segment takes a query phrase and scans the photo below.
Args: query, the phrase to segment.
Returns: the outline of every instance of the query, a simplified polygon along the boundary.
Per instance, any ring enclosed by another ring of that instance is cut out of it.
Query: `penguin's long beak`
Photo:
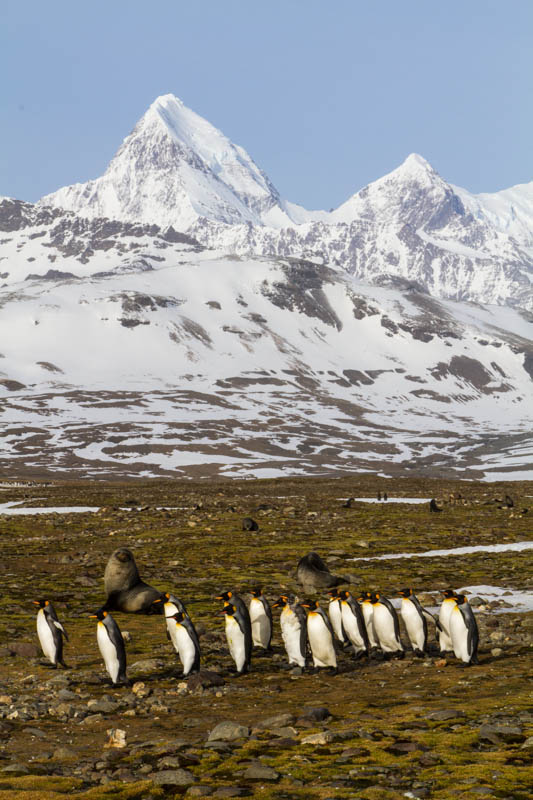
[[[32,603],[38,606],[40,605],[40,602],[38,601],[32,601]]]

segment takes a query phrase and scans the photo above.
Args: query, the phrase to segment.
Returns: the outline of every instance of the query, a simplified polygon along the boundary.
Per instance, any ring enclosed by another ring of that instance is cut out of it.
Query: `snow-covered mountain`
[[[400,278],[417,282],[436,297],[509,305],[533,309],[533,182],[496,193],[475,195],[445,182],[424,158],[412,153],[398,169],[358,191],[335,211],[308,211],[281,198],[273,184],[242,148],[233,144],[225,135],[170,94],[157,99],[125,140],[103,176],[88,183],[66,187],[42,199],[42,204],[65,208],[82,215],[168,226],[191,234],[204,245],[240,255],[262,255],[301,258],[317,257],[371,283]]]
[[[220,131],[172,95],[168,94],[156,99],[128,137],[124,141],[102,177],[87,183],[66,187],[42,199],[44,203],[65,208],[90,216],[151,223],[185,230],[200,217],[228,224],[245,223],[278,226],[291,224],[292,216],[273,185],[242,147],[234,144]],[[294,213],[297,219],[300,211],[295,206]]]
[[[287,474],[332,474],[363,469],[395,474],[407,467],[429,475],[520,476],[531,462],[533,352],[531,315],[507,307],[485,307],[435,299],[411,283],[400,280],[395,288],[365,284],[340,268],[291,257],[239,257],[204,248],[189,236],[154,226],[98,218],[88,219],[61,210],[6,200],[0,203],[0,413],[2,420],[0,467],[21,474],[174,475],[271,476]]]

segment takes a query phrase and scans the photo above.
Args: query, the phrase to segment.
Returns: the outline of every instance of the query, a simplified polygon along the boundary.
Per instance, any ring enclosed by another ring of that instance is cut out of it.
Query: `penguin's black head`
[[[99,620],[99,621],[103,621],[107,615],[108,613],[107,611],[103,609],[99,609],[95,614],[90,615],[90,618],[95,618]]]
[[[253,597],[257,598],[261,596],[262,594],[262,588],[260,587],[256,587],[258,588],[251,589],[250,591],[253,596]]]
[[[456,601],[458,605],[461,605],[468,601],[466,595],[462,594],[454,594],[453,596]]]
[[[412,588],[405,588],[398,591],[398,594],[405,598],[410,598],[408,597],[412,596],[413,592]]]
[[[284,595],[282,595],[273,603],[273,607],[279,607],[284,608],[288,603],[288,597]]]
[[[222,615],[233,616],[236,612],[236,607],[234,606],[230,603],[226,604],[222,610],[218,612],[217,611],[218,615]]]
[[[453,589],[446,589],[442,591],[443,596],[447,599],[449,599],[454,598],[456,593]]]
[[[229,603],[230,602],[232,597],[233,597],[233,593],[231,591],[227,591],[215,597],[215,599],[220,600],[224,600],[224,601]]]
[[[345,590],[338,590],[336,593],[336,599],[340,599],[341,601],[345,601],[350,595],[349,591]]]
[[[179,611],[174,614],[166,617],[166,619],[173,619],[178,623],[182,623],[184,619],[184,613]]]
[[[36,605],[40,607],[38,608],[44,608],[50,604],[48,600],[37,600],[35,601],[31,601]]]
[[[300,604],[302,608],[306,609],[309,611],[313,611],[319,608],[319,603],[317,600],[311,599],[313,600],[307,600],[303,602]]]
[[[380,602],[380,593],[378,592],[371,592],[369,598],[368,598],[372,604],[376,604]]]

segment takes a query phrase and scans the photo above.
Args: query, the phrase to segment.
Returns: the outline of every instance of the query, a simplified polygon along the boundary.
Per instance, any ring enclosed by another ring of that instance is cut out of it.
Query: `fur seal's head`
[[[104,577],[105,591],[108,596],[113,593],[130,589],[140,582],[140,578],[133,553],[128,549],[123,547],[115,550],[109,559],[105,570]]]

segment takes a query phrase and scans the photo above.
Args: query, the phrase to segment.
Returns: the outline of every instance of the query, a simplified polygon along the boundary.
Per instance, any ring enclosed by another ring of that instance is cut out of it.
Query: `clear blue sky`
[[[492,191],[533,180],[533,2],[529,0],[282,0],[90,0],[0,0],[1,139],[0,160],[0,194],[33,201],[61,186],[99,176],[126,135],[157,95],[171,92],[245,148],[286,198],[312,208],[336,207],[358,189],[396,167],[412,151],[427,158],[445,179],[475,192]]]

